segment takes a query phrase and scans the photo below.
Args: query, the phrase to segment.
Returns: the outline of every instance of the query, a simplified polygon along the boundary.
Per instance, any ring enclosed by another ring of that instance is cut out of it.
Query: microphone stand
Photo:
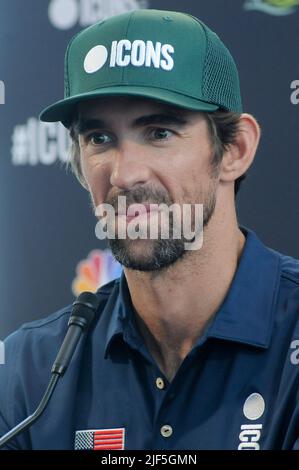
[[[0,438],[0,449],[12,439],[29,427],[41,416],[48,404],[58,382],[59,378],[63,376],[70,362],[80,338],[83,332],[88,329],[94,317],[96,311],[99,305],[99,300],[97,296],[90,292],[82,292],[73,304],[72,312],[68,324],[68,329],[66,335],[53,365],[51,372],[51,378],[47,388],[43,397],[34,413],[29,416]]]

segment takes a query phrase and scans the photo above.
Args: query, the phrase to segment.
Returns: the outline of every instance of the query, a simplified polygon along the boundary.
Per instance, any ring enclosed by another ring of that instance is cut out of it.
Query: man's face
[[[209,136],[207,123],[202,113],[186,110],[148,99],[122,96],[123,97],[108,97],[81,103],[79,107],[79,140],[82,171],[88,186],[94,208],[103,203],[110,204],[117,211],[118,196],[126,196],[126,208],[135,203],[146,204],[180,204],[203,204],[203,228],[207,225],[213,214],[216,202],[216,194],[218,175],[212,168],[213,151]],[[143,271],[155,271],[164,269],[186,256],[188,252],[184,247],[185,240],[183,236],[178,239],[172,237],[170,232],[170,238],[146,239],[115,238],[108,240],[111,250],[116,259],[126,267]],[[125,216],[123,223],[128,223]]]

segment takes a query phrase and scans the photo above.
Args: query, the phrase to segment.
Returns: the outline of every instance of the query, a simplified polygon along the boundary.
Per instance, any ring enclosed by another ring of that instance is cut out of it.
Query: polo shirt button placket
[[[163,390],[165,387],[165,383],[163,379],[164,378],[158,377],[156,380],[156,386],[159,390]]]
[[[168,438],[172,436],[173,432],[173,430],[171,426],[169,425],[163,425],[160,430],[162,436],[166,438]]]

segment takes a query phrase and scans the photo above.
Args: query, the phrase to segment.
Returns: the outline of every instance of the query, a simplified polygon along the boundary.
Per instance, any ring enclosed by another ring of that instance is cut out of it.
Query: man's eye
[[[171,130],[162,128],[155,128],[150,131],[150,133],[154,139],[159,140],[164,140],[169,138],[174,133]]]
[[[104,144],[109,143],[111,139],[110,138],[107,134],[97,132],[95,133],[89,134],[87,137],[87,141],[94,145],[100,145]]]

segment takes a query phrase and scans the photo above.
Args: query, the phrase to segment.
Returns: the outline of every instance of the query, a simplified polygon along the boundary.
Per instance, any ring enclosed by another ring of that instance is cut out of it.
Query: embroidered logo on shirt
[[[240,443],[237,450],[259,450],[260,448],[259,440],[261,436],[262,424],[245,424],[241,425],[241,431],[239,435]],[[243,411],[244,415],[247,419],[251,421],[255,421],[261,418],[264,413],[265,409],[265,403],[263,397],[258,393],[252,393],[246,400],[243,407]]]
[[[113,428],[109,429],[87,430],[76,431],[75,440],[75,450],[124,450],[125,436],[125,428]]]
[[[291,354],[290,356],[290,360],[293,365],[298,365],[299,363],[299,340],[293,340],[291,343],[290,348],[294,350]]]

